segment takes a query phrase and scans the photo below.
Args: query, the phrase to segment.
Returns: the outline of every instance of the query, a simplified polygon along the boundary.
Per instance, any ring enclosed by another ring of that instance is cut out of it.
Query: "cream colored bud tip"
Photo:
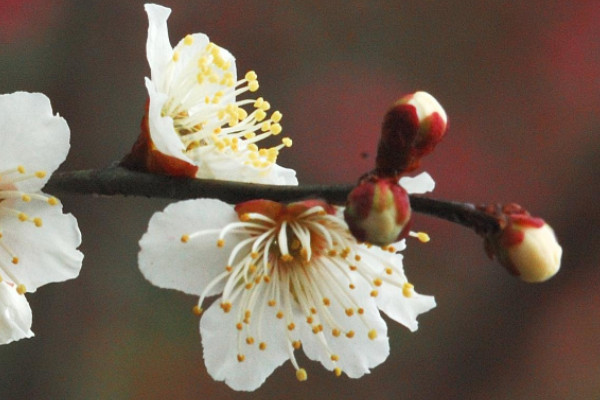
[[[533,283],[546,281],[552,277],[559,271],[561,262],[562,252],[562,248],[558,243],[553,230],[548,224],[544,224],[541,228],[523,228],[524,237],[523,241],[518,245],[512,246],[507,249],[509,259],[518,271],[520,279],[524,281]]]
[[[296,372],[296,377],[298,381],[302,382],[307,380],[307,373],[305,369],[303,368],[299,368]]]

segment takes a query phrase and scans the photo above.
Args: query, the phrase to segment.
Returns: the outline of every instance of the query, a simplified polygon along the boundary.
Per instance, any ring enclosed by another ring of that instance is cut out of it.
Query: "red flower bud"
[[[553,230],[543,219],[530,216],[529,213],[516,204],[511,204],[503,208],[503,212],[506,218],[501,224],[502,230],[497,234],[486,237],[485,248],[490,258],[496,257],[503,266],[512,274],[527,282],[542,282],[554,276],[560,268],[562,249],[558,243]]]
[[[422,157],[432,152],[437,144],[443,139],[447,126],[447,116],[444,110],[437,100],[428,93],[420,91],[404,97],[397,101],[384,118],[382,129],[382,135],[378,147],[378,152],[376,162],[376,171],[379,176],[395,176],[404,172],[410,172],[418,167]]]
[[[399,185],[394,178],[380,178],[372,176],[365,179],[349,194],[344,212],[344,216],[351,232],[357,240],[383,246],[397,241],[408,235],[411,212],[409,197],[405,189]]]

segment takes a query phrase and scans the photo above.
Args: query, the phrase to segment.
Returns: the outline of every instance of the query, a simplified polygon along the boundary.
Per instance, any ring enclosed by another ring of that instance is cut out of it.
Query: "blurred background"
[[[485,256],[480,238],[460,227],[418,214],[413,225],[433,236],[428,245],[413,241],[406,252],[405,270],[419,292],[436,296],[438,307],[420,318],[420,329],[414,334],[396,324],[390,324],[391,357],[360,380],[340,378],[299,356],[310,377],[306,383],[297,382],[290,363],[283,365],[255,393],[237,393],[206,375],[196,318],[190,311],[197,299],[149,285],[136,267],[137,244],[152,214],[168,205],[167,200],[58,194],[67,210],[77,216],[83,236],[84,263],[79,279],[43,287],[28,297],[33,310],[36,337],[0,347],[0,399],[306,399],[532,399],[600,399],[600,229],[599,189],[600,67],[600,5],[598,1],[386,1],[237,1],[181,0],[163,2],[174,10],[168,22],[172,45],[187,33],[202,32],[237,56],[238,71],[257,70],[261,86],[259,93],[285,115],[282,124],[295,145],[281,154],[279,164],[296,169],[301,183],[351,183],[372,167],[382,116],[399,96],[422,89],[432,93],[446,109],[451,124],[448,136],[422,165],[438,181],[434,197],[474,202],[518,202],[553,225],[564,249],[562,269],[550,282],[536,285],[522,284]],[[72,128],[71,151],[61,170],[106,167],[126,154],[137,137],[146,95],[143,78],[149,74],[145,53],[147,22],[142,1],[4,0],[0,4],[0,94],[20,90],[44,92]]]

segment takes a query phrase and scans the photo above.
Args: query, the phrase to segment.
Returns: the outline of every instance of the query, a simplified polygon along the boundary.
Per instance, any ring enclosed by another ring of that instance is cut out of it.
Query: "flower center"
[[[23,223],[31,223],[36,227],[42,227],[43,221],[41,217],[30,216],[25,212],[21,211],[19,205],[23,203],[28,203],[32,201],[42,201],[52,205],[58,204],[58,200],[54,197],[44,195],[40,193],[28,193],[17,189],[17,183],[32,179],[43,179],[46,175],[46,171],[37,171],[33,173],[27,173],[25,167],[19,166],[16,168],[0,172],[0,217],[8,216],[14,218]],[[0,222],[0,282],[5,279],[9,279],[9,284],[13,284],[17,286],[18,293],[22,294],[26,292],[26,288],[24,284],[20,283],[13,271],[18,267],[20,260],[19,256],[15,253],[7,242],[9,239],[5,238],[5,233],[2,225]]]
[[[366,314],[370,311],[378,313],[374,304],[383,283],[396,285],[399,295],[412,296],[412,286],[406,280],[400,267],[390,262],[388,252],[396,252],[395,248],[389,246],[374,252],[364,245],[359,245],[349,231],[343,219],[335,214],[335,209],[322,201],[306,201],[287,205],[265,200],[254,200],[236,206],[239,222],[231,223],[221,230],[217,246],[224,248],[226,236],[234,233],[246,235],[233,247],[224,271],[208,285],[194,310],[200,315],[206,294],[218,283],[225,282],[220,306],[225,313],[233,313],[237,319],[239,362],[245,361],[245,345],[258,343],[260,351],[266,349],[267,343],[265,332],[260,327],[264,313],[271,313],[284,324],[289,346],[290,359],[301,377],[305,377],[306,372],[296,362],[293,351],[301,347],[300,337],[302,324],[317,337],[319,345],[334,365],[340,358],[332,349],[332,341],[352,339],[356,335],[364,335],[374,341],[378,335]],[[188,242],[199,234],[182,235],[182,242]],[[341,369],[334,367],[336,374],[341,373]]]
[[[162,110],[162,115],[173,118],[173,126],[185,147],[185,155],[198,162],[209,152],[216,151],[239,157],[245,163],[261,169],[267,168],[274,164],[280,149],[293,145],[290,138],[283,138],[280,144],[269,148],[258,148],[257,143],[271,136],[278,136],[282,130],[280,123],[282,115],[278,110],[268,115],[270,104],[261,97],[254,99],[236,100],[237,96],[247,92],[255,92],[259,86],[256,73],[250,70],[241,80],[235,81],[231,61],[226,61],[221,54],[222,49],[213,43],[209,43],[201,49],[194,45],[194,36],[188,35],[174,50],[168,69],[167,76],[170,82],[167,91],[168,99]],[[252,111],[248,112],[244,107],[251,107]]]

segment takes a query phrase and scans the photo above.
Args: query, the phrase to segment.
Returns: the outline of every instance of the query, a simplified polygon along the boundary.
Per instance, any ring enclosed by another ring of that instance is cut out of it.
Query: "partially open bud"
[[[376,171],[381,176],[393,176],[405,172],[410,172],[418,167],[422,157],[432,152],[437,144],[442,140],[447,128],[447,116],[443,108],[435,98],[426,92],[420,91],[404,97],[397,101],[391,109],[387,112],[383,122],[381,138],[378,147],[378,152],[376,162]]]
[[[364,179],[349,194],[344,212],[344,216],[351,232],[357,240],[383,246],[396,242],[408,235],[411,215],[410,201],[406,191],[394,178],[382,178],[371,176]]]
[[[512,273],[527,282],[544,282],[556,274],[560,268],[562,249],[558,243],[553,230],[543,219],[530,216],[529,213],[516,204],[511,204],[503,208],[506,219],[501,225],[502,229],[498,234],[487,236],[485,243],[486,251],[490,257],[496,256],[500,263]]]

